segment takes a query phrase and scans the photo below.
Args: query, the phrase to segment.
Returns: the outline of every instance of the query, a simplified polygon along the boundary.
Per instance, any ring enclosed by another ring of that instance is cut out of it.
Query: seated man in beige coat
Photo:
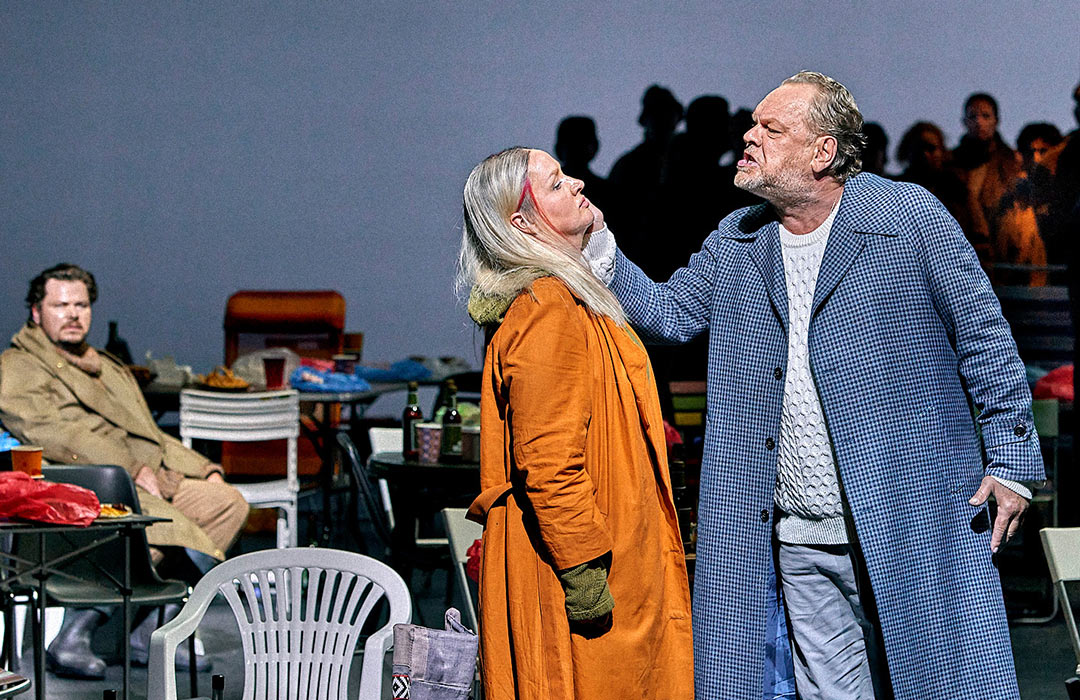
[[[75,265],[61,264],[42,272],[31,282],[27,301],[31,316],[0,357],[0,421],[21,443],[42,445],[44,458],[51,463],[122,465],[134,479],[143,513],[170,518],[171,522],[152,525],[146,532],[155,562],[169,564],[187,553],[199,566],[223,559],[244,525],[249,507],[237,490],[225,483],[220,467],[163,432],[155,423],[133,376],[119,360],[86,344],[91,322],[91,306],[98,296],[93,276]],[[104,617],[104,610],[67,610],[62,630],[50,646],[46,660],[53,671],[80,677],[104,677],[105,663],[90,651],[90,635]],[[131,641],[136,661],[144,658],[153,615],[133,632]]]

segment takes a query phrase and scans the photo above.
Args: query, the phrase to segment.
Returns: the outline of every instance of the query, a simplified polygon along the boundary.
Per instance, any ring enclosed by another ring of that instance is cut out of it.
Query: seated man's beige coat
[[[128,370],[113,357],[101,351],[101,376],[94,376],[66,361],[41,329],[29,323],[12,338],[11,347],[0,355],[0,423],[22,443],[42,446],[44,459],[54,464],[114,464],[124,467],[134,478],[145,464],[155,471],[162,495],[161,499],[138,487],[139,500],[144,514],[170,518],[172,522],[155,524],[146,531],[150,545],[190,547],[222,560],[247,518],[248,506],[238,491],[227,484],[206,481],[211,462],[162,431],[155,423],[137,383]]]

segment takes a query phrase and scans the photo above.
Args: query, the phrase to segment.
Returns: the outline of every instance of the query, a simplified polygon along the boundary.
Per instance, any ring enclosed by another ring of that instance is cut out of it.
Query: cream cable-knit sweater
[[[795,235],[780,225],[780,236],[788,298],[788,358],[778,444],[778,457],[775,501],[781,512],[776,525],[777,538],[782,542],[792,544],[842,544],[848,541],[844,520],[844,506],[830,442],[820,402],[810,369],[808,346],[808,334],[812,303],[819,270],[836,211],[835,206],[824,222],[811,233]]]

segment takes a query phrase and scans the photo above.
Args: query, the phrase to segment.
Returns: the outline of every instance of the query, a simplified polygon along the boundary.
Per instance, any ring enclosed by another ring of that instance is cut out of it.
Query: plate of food
[[[201,389],[228,392],[244,392],[250,390],[251,386],[248,382],[234,374],[232,370],[224,367],[218,367],[206,375],[197,375],[196,380],[196,386]]]
[[[100,503],[100,518],[119,518],[126,517],[133,514],[132,509],[127,505],[120,503]]]

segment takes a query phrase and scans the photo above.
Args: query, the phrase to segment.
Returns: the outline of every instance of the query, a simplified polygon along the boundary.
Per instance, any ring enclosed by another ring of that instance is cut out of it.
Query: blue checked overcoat
[[[956,222],[936,199],[919,187],[862,174],[848,180],[827,244],[815,291],[809,333],[810,362],[851,515],[877,602],[891,677],[897,700],[1019,698],[998,574],[991,560],[987,513],[967,503],[986,473],[1017,481],[1045,478],[1024,370],[990,284]],[[680,343],[709,330],[707,427],[699,506],[698,556],[693,605],[697,697],[724,700],[761,699],[777,450],[771,449],[779,430],[787,350],[788,307],[777,220],[765,205],[737,211],[722,221],[687,265],[663,284],[652,282],[619,252],[611,285],[634,325],[654,340]]]

